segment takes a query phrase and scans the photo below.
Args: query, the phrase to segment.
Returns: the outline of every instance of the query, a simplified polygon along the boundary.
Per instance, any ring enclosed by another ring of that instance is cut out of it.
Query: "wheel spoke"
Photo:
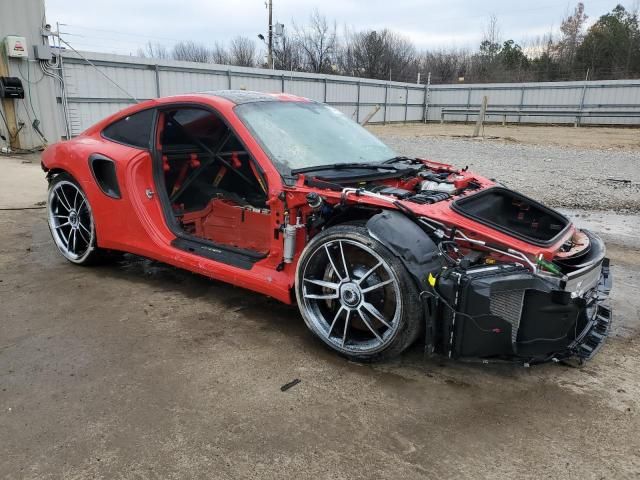
[[[339,286],[337,283],[330,282],[326,281],[313,279],[309,279],[305,278],[304,281],[310,283],[323,287],[328,288],[335,290],[338,290]]]
[[[81,201],[80,204],[76,210],[77,213],[79,214],[81,210],[86,203],[84,196]]]
[[[342,342],[342,347],[344,347],[346,340],[347,333],[350,320],[351,312],[351,310],[347,310],[347,314],[346,314],[344,327],[343,331]]]
[[[59,189],[59,190],[64,198],[66,204],[69,211],[71,210],[71,204],[68,200],[64,191],[63,187],[61,186]]]
[[[344,278],[337,268],[332,257],[328,247],[328,244],[325,244],[324,246],[327,256],[332,267],[334,271],[338,277],[341,281],[345,279]]]
[[[365,280],[380,267],[382,266],[382,262],[378,262],[377,264],[368,271],[360,278],[355,282],[359,285]]]
[[[363,302],[362,307],[363,308],[367,310],[373,317],[388,328],[391,328],[390,324],[384,319],[384,317],[378,309],[370,303],[366,302]]]
[[[326,294],[307,294],[306,292],[303,294],[305,298],[317,300],[323,300],[338,299],[339,297],[338,293]]]
[[[58,192],[59,188],[54,191],[56,198],[57,198],[60,205],[69,212],[71,209],[69,205],[64,202],[62,198]]]
[[[80,228],[84,229],[90,236],[91,234],[91,233],[89,229],[87,229],[87,228],[80,220],[79,223]]]
[[[76,206],[78,198],[79,192],[80,191],[76,189],[75,192],[74,200],[73,202],[73,206],[76,210],[76,213],[79,209]]]
[[[70,225],[70,222],[66,221],[68,222],[55,226],[54,228],[58,229],[63,227],[66,226]]]
[[[79,228],[78,230],[77,230],[81,237],[88,246],[90,242],[89,239],[86,238],[82,231],[83,230]]]
[[[342,260],[346,277],[347,281],[348,280],[350,279],[350,275],[349,271],[345,257],[343,247],[343,243],[340,241],[338,242],[339,246]]]
[[[366,315],[360,308],[358,311],[359,316],[368,328],[376,337],[379,341],[382,341],[382,339],[375,329],[374,329]]]
[[[76,253],[77,249],[77,230],[75,229],[72,230],[73,234],[73,253]]]
[[[53,214],[54,217],[59,218],[68,219],[69,217],[70,216],[66,215]]]
[[[71,229],[66,239],[65,238],[67,249],[70,249],[70,243],[71,237],[73,230],[74,229]]]
[[[329,330],[327,334],[327,337],[330,337],[334,327],[343,310],[345,310],[346,309],[342,306],[341,306],[335,316],[330,326]]]
[[[372,286],[370,286],[361,290],[362,293],[367,293],[371,291],[382,287],[391,283],[393,283],[393,279],[389,279],[389,280],[381,282]]]

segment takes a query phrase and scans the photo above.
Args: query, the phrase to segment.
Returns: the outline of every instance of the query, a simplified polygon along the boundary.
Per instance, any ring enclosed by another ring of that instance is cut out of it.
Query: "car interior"
[[[258,165],[225,122],[214,112],[202,108],[184,107],[161,111],[159,115],[156,142],[157,157],[161,164],[165,195],[170,205],[173,216],[182,231],[197,239],[209,241],[219,246],[226,246],[266,255],[273,235],[269,210],[266,203],[268,191],[265,178]]]

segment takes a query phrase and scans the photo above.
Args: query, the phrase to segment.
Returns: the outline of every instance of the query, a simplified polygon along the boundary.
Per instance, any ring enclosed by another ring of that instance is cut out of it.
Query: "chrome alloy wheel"
[[[90,254],[94,247],[95,232],[91,210],[85,195],[77,185],[67,180],[62,180],[53,184],[49,192],[47,205],[48,209],[48,222],[54,240],[61,253],[70,261],[76,263],[82,263]]]
[[[336,350],[349,354],[371,354],[381,351],[393,341],[399,329],[402,312],[402,305],[397,275],[377,252],[362,243],[347,239],[328,241],[320,245],[311,254],[305,265],[302,277],[303,284],[301,290],[305,317],[311,328]]]

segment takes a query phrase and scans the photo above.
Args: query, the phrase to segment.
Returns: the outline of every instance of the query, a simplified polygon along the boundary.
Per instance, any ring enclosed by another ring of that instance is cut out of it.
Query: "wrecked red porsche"
[[[375,361],[399,354],[421,337],[429,351],[455,358],[504,359],[526,363],[592,358],[607,336],[612,316],[607,300],[612,280],[603,242],[594,234],[579,229],[559,213],[476,173],[427,160],[400,156],[334,108],[299,97],[240,91],[222,91],[164,98],[141,103],[105,119],[72,140],[53,145],[44,152],[41,162],[49,180],[48,220],[54,242],[62,254],[74,264],[88,264],[110,251],[125,251],[144,256],[265,294],[287,303],[296,302],[309,329],[328,346],[343,355],[361,361]]]

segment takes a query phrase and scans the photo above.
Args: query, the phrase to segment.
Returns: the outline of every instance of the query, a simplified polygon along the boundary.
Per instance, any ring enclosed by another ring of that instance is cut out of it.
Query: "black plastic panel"
[[[121,192],[117,178],[115,165],[114,161],[100,154],[92,154],[89,159],[89,165],[96,182],[104,194],[112,198],[117,199],[121,199]]]
[[[261,259],[266,257],[266,254],[258,254],[255,252],[243,250],[217,245],[211,242],[189,240],[184,238],[177,238],[172,241],[173,246],[182,250],[189,252],[223,263],[247,270],[251,269],[255,263]]]

